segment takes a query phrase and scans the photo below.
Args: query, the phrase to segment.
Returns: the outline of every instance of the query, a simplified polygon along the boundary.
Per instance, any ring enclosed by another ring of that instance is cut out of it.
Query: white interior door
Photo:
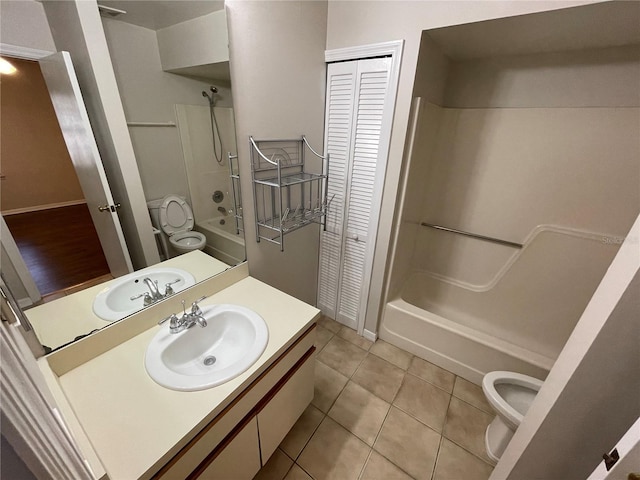
[[[385,128],[384,115],[391,110],[388,95],[391,58],[387,57],[328,64],[326,120],[325,125],[325,151],[330,154],[328,197],[332,199],[326,229],[321,235],[318,304],[325,314],[352,328],[358,328],[360,319],[365,315],[369,289],[375,236],[377,231],[383,177],[380,163],[386,159],[386,152],[381,152],[381,139],[391,133]]]
[[[48,88],[69,154],[73,163],[104,253],[111,272],[115,277],[134,271],[116,209],[117,204],[112,197],[106,176],[71,60],[69,52],[59,52],[39,60],[40,67]]]

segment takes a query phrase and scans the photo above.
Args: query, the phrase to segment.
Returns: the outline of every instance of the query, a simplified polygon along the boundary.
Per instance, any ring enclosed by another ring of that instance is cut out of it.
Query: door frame
[[[388,162],[392,128],[395,111],[400,73],[400,69],[404,44],[404,40],[396,40],[387,42],[328,50],[325,51],[325,63],[362,60],[367,58],[387,56],[391,57],[387,95],[385,102],[382,124],[382,131],[378,148],[378,157],[371,212],[371,221],[367,237],[367,244],[365,252],[365,262],[363,276],[364,281],[357,321],[357,333],[372,341],[376,340],[378,332],[365,330],[365,324],[372,324],[370,318],[377,318],[379,308],[369,303],[373,260],[378,232],[379,221],[382,203],[382,195]]]

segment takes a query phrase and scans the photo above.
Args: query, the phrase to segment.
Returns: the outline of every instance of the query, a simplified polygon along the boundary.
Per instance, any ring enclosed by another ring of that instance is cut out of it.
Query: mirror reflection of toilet
[[[487,454],[492,461],[497,463],[524,417],[542,385],[542,381],[529,376],[507,371],[494,371],[485,375],[482,382],[483,391],[488,401],[497,415],[487,428],[485,435],[485,446]]]
[[[203,250],[206,244],[206,240],[203,234],[199,232],[193,231],[194,223],[194,218],[192,210],[184,198],[173,194],[169,194],[162,199],[148,202],[148,204],[153,222],[155,227],[160,229],[169,239],[168,245],[169,247],[169,256],[173,256],[189,252],[195,250]]]

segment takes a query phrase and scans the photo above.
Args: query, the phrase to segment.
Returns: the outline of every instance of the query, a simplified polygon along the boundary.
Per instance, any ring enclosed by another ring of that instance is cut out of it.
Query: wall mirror
[[[229,73],[228,42],[224,1],[107,1],[100,2],[103,26],[147,203],[162,264],[146,268],[164,268],[155,278],[145,270],[119,278],[110,271],[66,148],[37,61],[17,60],[18,75],[3,80],[3,89],[12,83],[17,95],[2,95],[2,112],[21,112],[21,122],[11,122],[11,132],[3,130],[2,213],[3,242],[2,256],[25,264],[42,299],[33,306],[22,286],[6,282],[28,317],[45,350],[58,348],[143,308],[154,281],[158,280],[158,292],[164,294],[168,283],[177,292],[245,260],[231,82]],[[192,214],[193,228],[204,241],[203,249],[175,247],[158,219],[163,208],[167,215],[178,214],[186,205]],[[122,300],[127,303],[118,317],[98,318],[92,305],[100,292],[120,286],[127,279]],[[42,132],[33,119],[54,122],[51,134],[34,137],[33,129]],[[8,263],[3,262],[3,276],[10,275]],[[18,139],[13,145],[3,140],[11,136]],[[24,184],[43,186],[24,190]],[[187,279],[174,274],[185,270]],[[48,104],[49,111],[43,112],[41,105]]]

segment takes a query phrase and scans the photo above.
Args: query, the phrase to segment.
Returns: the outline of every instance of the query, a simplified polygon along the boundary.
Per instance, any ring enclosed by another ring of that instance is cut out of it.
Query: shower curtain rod
[[[432,228],[438,230],[457,234],[490,242],[519,249],[523,248],[523,245],[518,243],[490,237],[459,230],[446,227],[429,223],[421,222],[421,226]]]

